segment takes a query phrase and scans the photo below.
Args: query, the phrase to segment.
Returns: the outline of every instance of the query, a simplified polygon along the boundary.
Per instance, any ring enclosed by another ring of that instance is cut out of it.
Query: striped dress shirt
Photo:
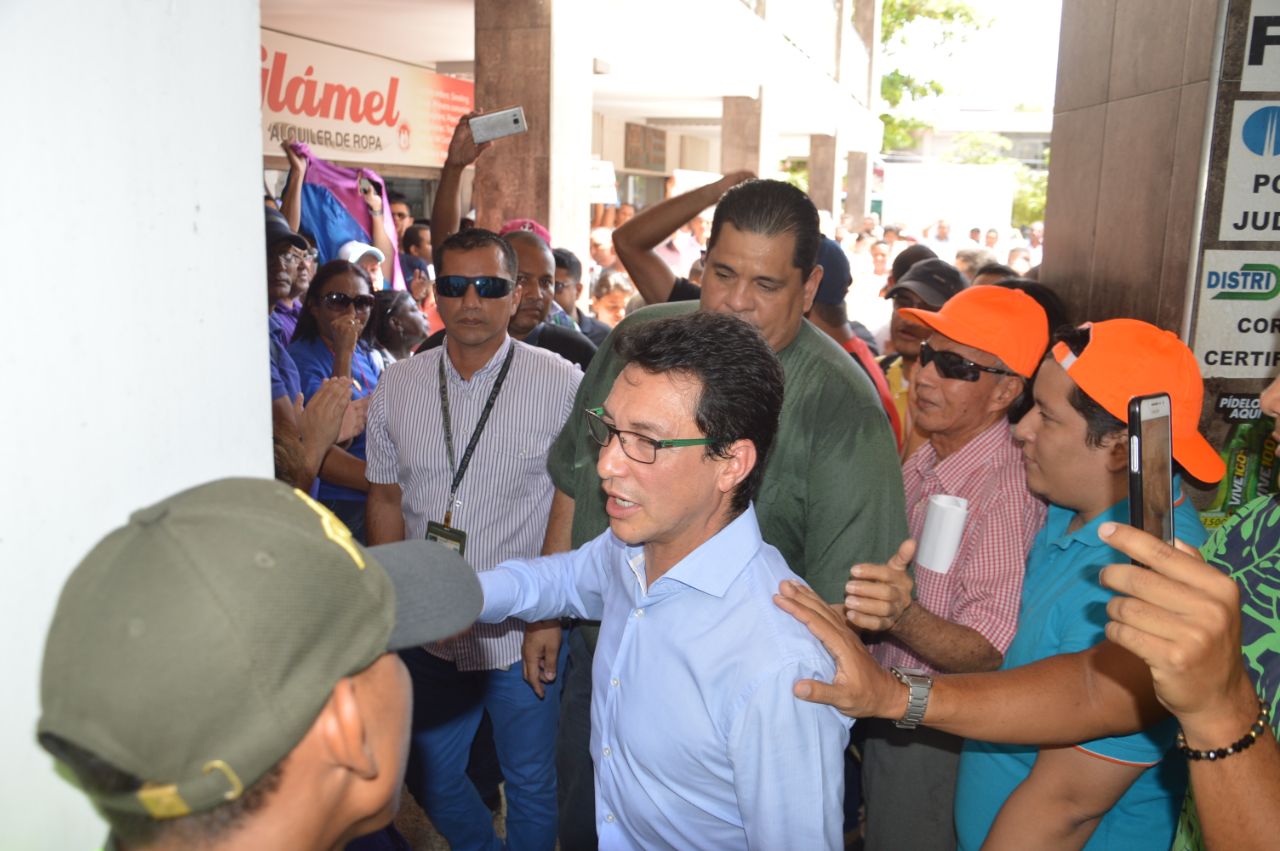
[[[549,448],[570,415],[582,372],[558,355],[508,339],[486,365],[465,381],[454,368],[443,345],[387,367],[370,402],[367,430],[367,478],[372,483],[400,484],[406,539],[424,538],[430,521],[443,522],[452,477],[445,445],[439,387],[439,365],[444,358],[455,462],[460,463],[509,349],[515,347],[512,364],[459,488],[450,525],[466,533],[465,560],[481,573],[508,559],[536,557],[541,551],[554,489],[545,465]],[[460,670],[491,670],[507,667],[520,659],[524,624],[515,619],[498,624],[476,625],[464,636],[426,646],[432,654],[455,663]]]
[[[916,566],[914,571],[916,603],[942,619],[974,629],[1003,654],[1015,635],[1028,552],[1044,521],[1045,504],[1028,491],[1022,451],[1014,444],[1009,423],[1003,418],[942,461],[928,442],[915,451],[902,468],[910,533],[917,541],[922,533],[930,497],[941,493],[968,499],[967,522],[953,564],[946,574]],[[934,673],[939,672],[888,634],[871,647],[873,656],[884,666],[921,668]]]

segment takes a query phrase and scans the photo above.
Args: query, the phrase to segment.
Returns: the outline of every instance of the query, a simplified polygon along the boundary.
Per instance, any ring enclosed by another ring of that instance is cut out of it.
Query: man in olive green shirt
[[[731,313],[757,327],[778,355],[786,375],[785,394],[777,438],[768,458],[756,507],[764,539],[782,552],[789,566],[829,602],[843,601],[851,565],[861,562],[883,563],[906,535],[903,487],[895,440],[872,384],[840,347],[802,318],[812,303],[823,270],[815,264],[819,235],[817,209],[803,192],[779,181],[751,180],[730,189],[718,203],[708,245],[699,303],[677,302],[647,308],[623,320],[625,326],[702,310]],[[544,552],[562,551],[588,542],[609,527],[595,461],[598,447],[587,438],[583,410],[601,405],[624,365],[612,349],[612,335],[599,350],[579,388],[574,411],[551,450],[547,468],[557,488]],[[595,635],[578,628],[570,642],[570,661],[562,704],[558,751],[561,847],[567,851],[594,846],[593,783],[588,749],[590,668]],[[637,216],[628,225],[671,232],[706,206],[706,188],[662,202]],[[554,677],[557,629],[530,630],[525,645],[525,676],[537,691]],[[665,262],[650,254],[623,259],[633,276],[664,274]],[[717,185],[716,197],[740,178],[731,177]]]

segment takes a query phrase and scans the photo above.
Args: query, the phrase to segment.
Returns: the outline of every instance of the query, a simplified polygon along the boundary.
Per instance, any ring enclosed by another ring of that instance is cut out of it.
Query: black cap
[[[308,244],[301,236],[291,229],[283,215],[276,211],[264,207],[266,215],[265,231],[266,235],[266,243],[268,247],[282,241],[287,241],[292,245],[303,250],[308,249]]]
[[[949,299],[967,287],[967,283],[959,271],[953,266],[936,258],[921,260],[913,265],[897,280],[885,297],[890,298],[899,290],[907,290],[919,296],[932,308],[939,308]]]
[[[891,277],[897,282],[913,265],[923,260],[937,258],[936,253],[926,245],[916,244],[907,247],[894,258],[891,268]]]
[[[832,239],[822,235],[819,244],[816,263],[823,268],[823,275],[815,297],[815,302],[832,305],[842,303],[847,295],[851,282],[850,264],[844,250]]]

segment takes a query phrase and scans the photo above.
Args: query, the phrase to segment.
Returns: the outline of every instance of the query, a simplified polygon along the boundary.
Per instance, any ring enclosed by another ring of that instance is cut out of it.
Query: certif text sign
[[[1276,253],[1266,252],[1231,251],[1205,251],[1199,294],[1199,311],[1194,348],[1204,377],[1237,378],[1265,378],[1274,375],[1280,364],[1280,270]]]

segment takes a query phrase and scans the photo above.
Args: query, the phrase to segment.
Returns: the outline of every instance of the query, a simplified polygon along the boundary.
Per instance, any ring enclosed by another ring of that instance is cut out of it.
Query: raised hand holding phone
[[[1172,454],[1172,415],[1169,395],[1163,393],[1135,397],[1130,400],[1128,413],[1129,441],[1129,496],[1130,524],[1168,543],[1172,543],[1175,535],[1173,509]]]

